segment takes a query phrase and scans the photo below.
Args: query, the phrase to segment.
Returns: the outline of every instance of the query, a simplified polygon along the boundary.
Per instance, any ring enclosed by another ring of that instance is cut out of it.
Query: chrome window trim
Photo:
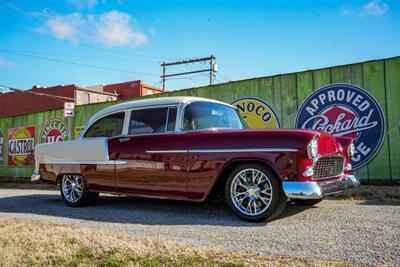
[[[139,136],[156,135],[171,134],[176,132],[176,124],[175,127],[175,131],[166,131],[163,133],[156,133],[136,134],[129,134],[129,125],[132,112],[138,110],[150,109],[163,108],[168,108],[167,113],[167,118],[166,124],[168,121],[169,108],[174,107],[178,108],[177,109],[177,113],[179,111],[178,104],[165,104],[161,105],[155,105],[132,108],[125,111],[130,113],[129,114],[128,116],[129,118],[127,121],[126,132],[120,137],[132,137]]]
[[[237,110],[237,108],[227,103],[222,103],[210,101],[198,100],[193,100],[182,103],[181,102],[181,107],[179,113],[179,118],[180,124],[178,128],[176,128],[176,131],[179,132],[194,132],[204,130],[206,129],[201,129],[185,130],[184,131],[183,126],[184,120],[183,122],[184,117],[184,113],[188,105],[193,104],[191,103],[196,103],[200,102],[217,104],[222,105],[224,105],[232,108],[235,110]],[[233,128],[226,128],[229,129],[235,129]],[[207,128],[210,129],[212,128]],[[243,129],[245,128],[240,128]],[[241,129],[236,129],[239,130]]]
[[[125,113],[124,118],[124,124],[122,128],[122,131],[120,135],[115,135],[118,136],[123,135],[125,123],[127,115],[127,111],[119,110],[118,111],[114,111],[106,114],[103,116],[92,122],[89,121],[89,122],[84,128],[78,139],[80,140],[85,139],[103,138],[108,138],[106,137],[87,137],[85,138],[84,136],[86,133],[90,128],[93,124],[106,117],[110,115],[116,114],[119,113]],[[115,137],[114,135],[113,137]]]
[[[96,122],[101,119],[110,115],[118,113],[125,112],[125,116],[122,134],[110,137],[111,138],[140,136],[153,135],[166,134],[181,133],[201,131],[207,129],[197,129],[186,131],[182,130],[183,124],[183,115],[185,110],[188,105],[197,102],[213,103],[215,104],[224,105],[236,109],[235,107],[227,103],[193,99],[184,103],[172,103],[166,104],[148,105],[140,106],[132,108],[122,108],[108,113],[99,118],[92,122],[89,120],[88,124],[84,128],[78,139],[82,139],[99,138],[97,137],[91,137],[85,138],[84,136],[89,128]],[[129,123],[132,111],[138,110],[160,108],[164,107],[176,107],[177,111],[175,129],[174,131],[169,131],[164,133],[160,133],[140,134],[132,135],[128,134],[129,128]]]

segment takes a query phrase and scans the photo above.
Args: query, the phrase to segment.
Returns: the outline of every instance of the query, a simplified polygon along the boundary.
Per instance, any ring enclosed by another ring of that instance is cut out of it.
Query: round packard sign
[[[59,119],[52,119],[48,121],[47,121],[43,128],[42,134],[41,135],[41,139],[42,143],[51,143],[64,141],[67,137],[68,133],[67,128],[63,121]]]
[[[276,114],[272,108],[266,103],[260,99],[249,97],[245,97],[247,98],[242,98],[234,100],[231,104],[237,108],[241,115],[246,121],[251,128],[256,129],[276,128],[280,128],[280,123],[278,118]]]
[[[366,91],[353,85],[347,84],[333,84],[322,88],[311,94],[303,103],[298,112],[295,125],[296,128],[321,130],[329,133],[335,136],[345,136],[355,138],[356,153],[352,158],[353,169],[359,168],[367,163],[376,155],[383,143],[385,134],[385,125],[384,114],[381,107],[373,96]]]

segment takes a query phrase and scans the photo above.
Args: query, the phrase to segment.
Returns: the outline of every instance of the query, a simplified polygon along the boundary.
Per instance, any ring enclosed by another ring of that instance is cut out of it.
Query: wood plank
[[[304,101],[313,91],[313,75],[312,71],[307,71],[305,72],[301,72],[297,74],[297,106],[300,107]]]
[[[368,62],[363,64],[364,79],[364,89],[371,93],[376,99],[382,108],[384,113],[385,118],[387,118],[386,109],[385,79],[384,68],[384,61],[374,61],[372,62]],[[382,146],[375,158],[370,161],[368,165],[369,176],[369,180],[390,180],[390,163],[388,143],[388,138],[386,137]]]
[[[274,105],[273,107],[276,112],[279,119],[281,123],[281,128],[283,128],[282,121],[282,109],[281,90],[281,75],[278,75],[273,77],[273,81],[274,99]]]
[[[386,90],[387,112],[387,137],[389,144],[391,177],[393,181],[400,182],[400,57],[392,59],[385,60],[386,80]]]
[[[281,118],[283,128],[294,128],[296,113],[297,115],[297,88],[296,90],[297,81],[296,74],[291,74],[287,75],[281,75],[281,82],[282,116],[282,120]]]
[[[315,91],[321,88],[322,87],[332,83],[331,78],[331,74],[330,69],[319,69],[321,70],[317,70],[313,71],[313,80],[314,86],[313,91]]]
[[[274,106],[275,97],[274,95],[273,78],[271,77],[267,77],[259,80],[259,85],[258,90],[257,97],[263,100],[272,107]]]
[[[220,100],[222,101],[223,97],[222,96],[222,90],[221,86],[217,86],[213,87],[210,87],[210,97],[211,99]]]
[[[350,66],[348,65],[344,66],[342,66],[331,68],[331,79],[332,83],[351,83],[351,75]]]
[[[210,88],[208,87],[200,87],[202,88],[197,88],[196,91],[196,95],[200,97],[210,98]]]
[[[363,82],[363,65],[361,64],[354,64],[350,66],[350,76],[351,84],[358,86],[362,88],[363,88],[364,83]],[[363,181],[368,181],[369,178],[368,167],[367,165],[361,167],[354,171],[354,173],[359,180]]]

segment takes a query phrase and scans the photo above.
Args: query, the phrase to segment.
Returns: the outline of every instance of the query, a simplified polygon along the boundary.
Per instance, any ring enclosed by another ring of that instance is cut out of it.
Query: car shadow
[[[55,194],[46,194],[44,191],[43,194],[29,194],[14,196],[0,198],[0,213],[14,213],[31,214],[82,220],[127,224],[160,225],[212,225],[246,227],[257,227],[264,226],[268,223],[250,223],[242,220],[231,213],[226,203],[194,203],[178,201],[125,197],[105,195],[101,195],[95,205],[86,207],[74,208],[66,206],[59,195]],[[310,207],[298,206],[288,204],[283,212],[277,219],[283,219],[304,211]]]

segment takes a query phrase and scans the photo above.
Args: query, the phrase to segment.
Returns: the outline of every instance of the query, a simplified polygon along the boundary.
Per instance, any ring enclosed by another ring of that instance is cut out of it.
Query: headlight
[[[314,159],[318,154],[318,140],[317,138],[313,138],[308,145],[307,148],[308,157],[311,159]]]
[[[354,156],[355,152],[355,146],[353,142],[351,142],[347,149],[347,153],[348,157],[352,158],[350,157]]]

